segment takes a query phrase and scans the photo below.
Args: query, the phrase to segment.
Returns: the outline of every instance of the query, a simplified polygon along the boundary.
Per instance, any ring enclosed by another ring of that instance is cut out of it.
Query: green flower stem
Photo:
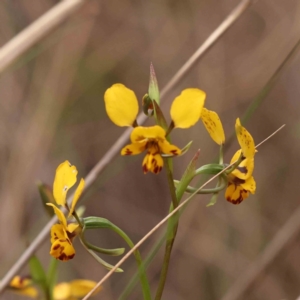
[[[196,193],[198,194],[212,194],[217,193],[224,189],[225,188],[227,184],[227,180],[225,176],[220,175],[218,185],[214,188],[205,189],[201,189],[201,190]],[[189,193],[193,193],[197,191],[199,189],[188,185],[185,190],[185,192]],[[174,180],[174,182],[176,187],[179,183],[179,181],[178,180]]]
[[[165,232],[158,240],[152,248],[144,261],[144,266],[146,270],[150,264],[155,257],[161,247],[164,243],[165,239]],[[130,294],[134,288],[138,281],[139,277],[139,273],[137,272],[135,272],[135,273],[131,278],[129,282],[122,293],[118,299],[119,300],[125,300]]]
[[[151,295],[149,283],[146,274],[145,266],[142,260],[140,253],[138,249],[134,250],[134,255],[138,266],[142,288],[143,292],[144,300],[151,300]],[[118,227],[114,225],[110,228],[114,231],[127,243],[130,248],[134,248],[134,244],[124,231],[122,230]]]
[[[223,163],[223,144],[220,145],[219,158],[219,164],[222,165]]]
[[[167,276],[170,260],[172,250],[174,242],[176,237],[178,225],[178,213],[177,213],[169,219],[168,224],[168,229],[166,239],[166,245],[163,263],[161,271],[160,278],[157,291],[156,293],[155,300],[160,300],[162,296]],[[178,200],[175,189],[173,175],[171,169],[169,165],[169,159],[164,159],[165,161],[167,176],[169,188],[171,194],[172,202],[171,211],[178,206],[179,201]]]
[[[72,214],[81,228],[82,230],[84,227],[84,226],[80,219],[75,210],[74,211]]]

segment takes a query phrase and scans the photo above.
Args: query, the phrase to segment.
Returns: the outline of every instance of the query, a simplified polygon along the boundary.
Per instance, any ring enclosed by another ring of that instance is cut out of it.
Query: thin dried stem
[[[250,5],[252,2],[252,0],[242,0],[239,4],[215,30],[197,50],[180,69],[173,77],[164,88],[161,92],[161,98],[174,87],[191,69],[196,63],[206,52],[210,47],[214,45],[217,40],[224,34],[243,13]]]
[[[189,72],[196,63],[209,49],[230,27],[242,14],[252,2],[252,0],[242,0],[240,3],[207,39],[188,60],[176,73],[162,90],[161,93],[161,98],[165,97],[178,82],[183,79],[185,75]],[[46,239],[53,224],[57,222],[56,216],[49,221],[33,241],[2,279],[0,283],[0,295],[9,283],[13,276],[19,272],[35,251],[42,243]],[[89,188],[96,179],[97,177],[114,158],[119,152],[129,138],[131,131],[128,127],[118,139],[88,174],[85,180],[85,189]],[[143,114],[140,114],[137,119],[138,123],[140,124],[144,123],[147,117]],[[72,195],[68,199],[69,203],[74,196]],[[81,1],[77,1],[73,0],[73,2],[83,2]],[[0,61],[0,72],[1,70],[1,59]],[[72,2],[71,0],[67,2]]]
[[[257,148],[267,141],[269,139],[279,132],[279,131],[285,127],[285,124],[284,124],[274,132],[264,140],[259,143],[260,144],[257,144],[255,148]]]
[[[0,74],[27,50],[58,25],[83,4],[86,0],[66,0],[61,2],[55,6],[47,12],[13,38],[0,49]]]

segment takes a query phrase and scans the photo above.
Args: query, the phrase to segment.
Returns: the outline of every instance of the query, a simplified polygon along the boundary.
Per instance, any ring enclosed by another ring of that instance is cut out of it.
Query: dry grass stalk
[[[66,0],[61,2],[54,7],[35,21],[7,43],[0,49],[0,74],[27,50],[42,38],[63,21],[77,9],[86,1],[83,0]]]

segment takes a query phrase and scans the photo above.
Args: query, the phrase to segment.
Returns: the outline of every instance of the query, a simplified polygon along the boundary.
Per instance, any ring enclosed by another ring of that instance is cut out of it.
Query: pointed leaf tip
[[[148,92],[150,99],[156,101],[159,105],[160,103],[160,96],[158,84],[157,79],[155,72],[154,67],[152,63],[150,63],[150,72],[149,87]]]

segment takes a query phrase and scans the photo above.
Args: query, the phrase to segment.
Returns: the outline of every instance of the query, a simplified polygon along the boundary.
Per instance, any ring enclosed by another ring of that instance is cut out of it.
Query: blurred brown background
[[[123,129],[111,123],[104,110],[103,93],[114,83],[119,82],[134,90],[139,100],[148,91],[149,63],[153,62],[161,89],[238,3],[238,0],[136,1],[92,1],[88,2],[56,29],[33,47],[2,75],[0,81],[0,237],[0,276],[2,277],[48,220],[38,195],[36,184],[38,180],[52,185],[55,170],[59,163],[67,159],[79,169],[79,176],[84,177],[122,133]],[[283,70],[269,93],[262,100],[247,122],[246,127],[258,143],[283,124],[287,124],[286,128],[258,149],[254,174],[258,191],[239,206],[225,202],[224,193],[220,193],[217,205],[207,208],[208,196],[198,196],[189,205],[182,217],[172,256],[172,262],[163,299],[174,300],[221,299],[258,258],[299,205],[299,181],[300,121],[299,80],[300,56],[297,52]],[[163,109],[169,119],[170,104],[183,88],[194,87],[203,89],[207,94],[206,107],[217,111],[221,118],[228,138],[233,134],[235,119],[242,116],[300,38],[300,2],[290,0],[256,1],[197,64],[185,79],[164,99]],[[99,177],[83,200],[87,208],[86,215],[98,215],[109,219],[123,229],[136,242],[167,214],[170,201],[165,172],[157,175],[141,173],[142,155],[135,157],[118,157]],[[240,299],[253,300],[296,299],[300,293],[300,246],[298,234],[287,244],[276,258]],[[57,3],[53,0],[11,0],[0,2],[0,39],[1,46]],[[199,166],[210,162],[217,156],[218,149],[200,123],[188,130],[174,130],[172,137],[175,144],[181,147],[193,139],[193,144],[188,154],[175,159],[175,177],[179,179],[196,150],[201,149]],[[80,245],[79,241],[75,241],[77,255],[70,263],[60,263],[59,282],[77,278],[100,279],[107,272],[95,263]],[[105,284],[101,299],[117,299],[136,269],[134,259],[130,258],[123,266],[125,273],[112,276]],[[126,245],[114,234],[104,230],[92,234],[88,237],[101,247],[120,247]],[[163,251],[160,251],[148,271],[153,294],[157,286]],[[37,253],[46,266],[49,260],[49,239]],[[225,159],[228,163],[238,146],[235,140],[225,147]],[[143,258],[159,236],[159,232],[141,248]],[[142,299],[138,287],[128,299]],[[116,263],[119,259],[107,257],[109,263]],[[2,299],[18,299],[7,294]]]

